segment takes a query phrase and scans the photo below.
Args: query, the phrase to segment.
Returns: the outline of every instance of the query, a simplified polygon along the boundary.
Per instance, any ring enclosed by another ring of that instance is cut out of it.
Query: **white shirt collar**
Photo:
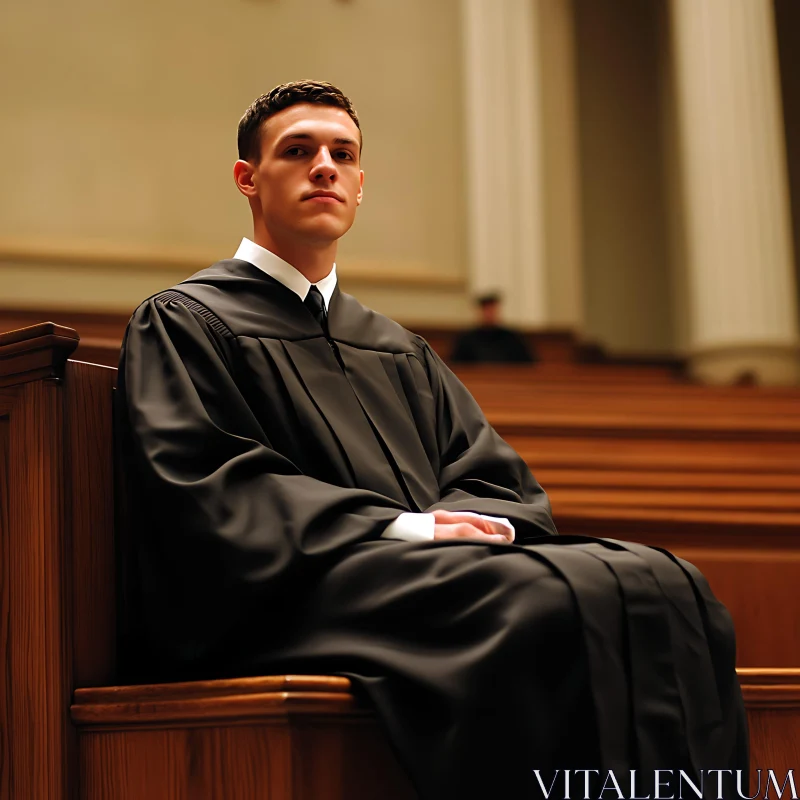
[[[249,262],[297,294],[300,299],[304,301],[312,284],[296,269],[287,262],[276,255],[245,237],[236,252],[234,258]],[[329,274],[315,284],[322,295],[327,311],[337,283],[336,264],[334,263]]]

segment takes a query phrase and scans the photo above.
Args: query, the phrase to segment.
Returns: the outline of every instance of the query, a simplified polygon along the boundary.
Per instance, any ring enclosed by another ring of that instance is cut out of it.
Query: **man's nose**
[[[321,147],[318,152],[312,166],[311,175],[312,182],[320,179],[334,181],[338,178],[338,169],[336,163],[327,147]]]

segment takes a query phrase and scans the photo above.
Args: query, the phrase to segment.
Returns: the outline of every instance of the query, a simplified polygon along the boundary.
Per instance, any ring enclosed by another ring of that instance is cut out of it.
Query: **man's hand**
[[[453,512],[440,509],[432,512],[435,518],[434,539],[438,540],[453,539],[474,539],[488,543],[504,544],[513,541],[513,532],[503,524],[484,519],[476,515],[466,512]]]

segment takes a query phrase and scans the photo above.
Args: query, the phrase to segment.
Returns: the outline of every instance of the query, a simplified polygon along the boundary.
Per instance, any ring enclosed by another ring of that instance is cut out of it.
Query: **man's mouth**
[[[343,203],[344,201],[340,196],[333,192],[323,191],[319,191],[310,194],[305,197],[304,200],[315,202],[328,203]]]

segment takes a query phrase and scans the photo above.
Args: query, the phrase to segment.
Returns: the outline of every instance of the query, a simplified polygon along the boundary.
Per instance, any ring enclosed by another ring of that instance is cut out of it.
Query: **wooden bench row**
[[[761,417],[779,418],[795,425],[800,417],[800,392],[781,397],[737,396],[733,394],[714,396],[685,396],[667,391],[656,395],[642,394],[633,390],[615,393],[586,393],[577,395],[568,391],[545,391],[539,388],[521,391],[518,387],[497,386],[491,390],[473,391],[473,395],[487,414],[502,412],[557,413],[568,409],[571,414],[605,415],[614,414],[636,418],[653,416],[670,418],[678,414],[685,417],[704,419],[723,417],[746,425]]]
[[[508,440],[523,456],[549,494],[559,532],[622,539],[662,547],[697,565],[734,618],[739,643],[737,663],[743,666],[779,665],[792,666],[800,664],[797,587],[800,583],[800,442],[737,440],[733,434],[722,441],[699,436],[681,441],[665,432],[648,436],[620,438],[573,430],[571,435],[550,437],[537,430],[536,434],[517,433]]]
[[[474,368],[458,372],[481,404],[491,422],[527,462],[549,494],[559,532],[623,539],[663,547],[697,565],[730,611],[737,626],[739,665],[800,665],[796,591],[800,575],[800,389],[763,390],[746,387],[701,387],[673,384],[638,386],[598,383],[577,388],[565,382],[538,381],[532,372],[514,368]]]

